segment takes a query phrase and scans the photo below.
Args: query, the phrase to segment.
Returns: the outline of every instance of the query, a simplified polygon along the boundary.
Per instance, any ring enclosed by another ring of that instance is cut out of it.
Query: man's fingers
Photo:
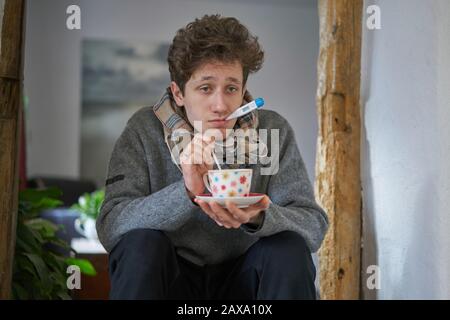
[[[200,134],[196,134],[190,144],[194,146],[204,148],[211,144],[214,145],[214,139],[210,137],[204,136]]]
[[[219,225],[224,227],[228,229],[231,228],[239,228],[241,224],[238,220],[233,219],[227,211],[221,207],[218,203],[214,202],[209,203],[209,204],[201,200],[198,201],[201,208]]]
[[[230,201],[226,201],[226,207],[233,217],[235,219],[241,223],[242,224],[248,223],[248,222],[250,219],[250,215],[248,211],[238,208],[234,203]]]
[[[269,208],[270,204],[270,200],[268,196],[266,195],[264,195],[264,196],[261,200],[254,204],[249,206],[247,209],[252,210],[266,210]]]
[[[223,215],[221,212],[221,208],[220,205],[215,202],[210,202],[209,204],[214,216],[215,216],[215,220],[220,223],[227,229],[231,227],[227,219]]]
[[[201,150],[196,150],[192,149],[190,150],[186,150],[186,152],[183,152],[181,156],[180,157],[181,164],[193,164],[200,165],[205,164],[209,166],[213,164],[215,162],[214,161],[211,155],[206,152],[202,152]]]
[[[208,203],[202,200],[196,199],[195,200],[195,201],[208,216],[215,221],[220,225],[220,221],[218,221],[218,218],[211,209]]]
[[[222,222],[220,221],[218,217],[213,211],[210,207],[208,203],[202,200],[198,200],[196,199],[195,201],[209,217],[213,220],[220,226],[224,226]]]
[[[214,160],[212,156],[212,151],[215,143],[208,142],[208,143],[203,140],[199,138],[195,138],[186,148],[182,153],[180,160],[183,164],[206,164],[212,168],[213,164],[214,164]]]
[[[215,144],[212,142],[208,142],[203,141],[202,150],[203,154],[204,162],[205,163],[212,166],[214,164],[214,160],[212,156],[212,154]]]
[[[225,209],[221,207],[218,203],[214,202],[211,202],[210,206],[219,219],[224,225],[226,227],[228,226],[234,228],[239,228],[242,223],[238,220],[232,217],[230,213]]]

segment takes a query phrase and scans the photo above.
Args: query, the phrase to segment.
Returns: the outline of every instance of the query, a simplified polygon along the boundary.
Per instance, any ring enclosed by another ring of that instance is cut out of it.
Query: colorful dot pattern
[[[252,171],[236,171],[229,170],[225,171],[217,171],[209,173],[209,178],[212,193],[214,197],[225,197],[246,196],[250,191],[250,186]]]

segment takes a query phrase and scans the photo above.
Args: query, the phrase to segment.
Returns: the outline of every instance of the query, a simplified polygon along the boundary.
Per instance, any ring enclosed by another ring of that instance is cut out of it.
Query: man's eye
[[[235,87],[229,87],[228,90],[230,92],[236,92],[238,89]]]
[[[207,86],[202,86],[204,87],[200,87],[200,90],[204,92],[205,93],[209,92],[210,88]]]

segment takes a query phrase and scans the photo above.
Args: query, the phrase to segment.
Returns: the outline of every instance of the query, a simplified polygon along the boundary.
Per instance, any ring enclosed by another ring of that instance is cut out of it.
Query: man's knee
[[[120,242],[125,242],[127,246],[132,246],[136,247],[145,246],[149,247],[150,246],[166,246],[170,245],[170,241],[168,237],[160,230],[148,229],[133,229],[122,236]]]
[[[160,259],[172,251],[172,245],[170,240],[162,231],[150,229],[135,229],[124,234],[119,242],[113,249],[110,255],[110,258],[115,259],[121,259],[124,257],[128,260],[137,260],[143,263],[147,263],[150,260],[162,260]]]
[[[164,288],[163,284],[164,278],[164,274],[175,274],[176,260],[173,246],[167,236],[161,231],[149,229],[135,229],[123,235],[121,239],[111,252],[109,262],[111,285],[110,299],[153,299],[155,294],[160,294]]]
[[[263,247],[266,252],[272,256],[279,256],[279,258],[295,258],[293,257],[302,258],[306,258],[311,256],[311,253],[303,237],[299,234],[295,232],[291,231],[284,231],[268,237],[263,238],[258,241],[258,244]]]
[[[300,234],[289,231],[285,231],[274,235],[262,238],[248,251],[246,261],[248,266],[257,270],[259,277],[258,290],[258,296],[262,299],[315,299],[315,293],[314,281],[316,273],[311,253],[304,239]]]
[[[257,242],[256,255],[262,259],[261,261],[264,267],[274,273],[280,272],[286,275],[290,274],[309,277],[314,279],[316,275],[316,271],[310,250],[307,245],[303,237],[298,233],[290,231],[285,231],[271,236],[262,238]]]

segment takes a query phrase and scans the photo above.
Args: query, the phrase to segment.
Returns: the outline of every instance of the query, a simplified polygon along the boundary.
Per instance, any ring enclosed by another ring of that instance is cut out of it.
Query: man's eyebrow
[[[229,77],[225,80],[229,80],[227,81],[233,82],[237,84],[241,84],[241,80],[240,82],[237,78],[231,77]]]
[[[195,82],[198,82],[210,80],[217,80],[217,78],[213,76],[204,76]],[[240,82],[237,78],[231,77],[227,77],[226,80],[237,84],[241,84],[241,80]]]
[[[210,80],[216,80],[217,78],[213,76],[205,76],[201,77],[199,80],[195,81],[198,82]]]

